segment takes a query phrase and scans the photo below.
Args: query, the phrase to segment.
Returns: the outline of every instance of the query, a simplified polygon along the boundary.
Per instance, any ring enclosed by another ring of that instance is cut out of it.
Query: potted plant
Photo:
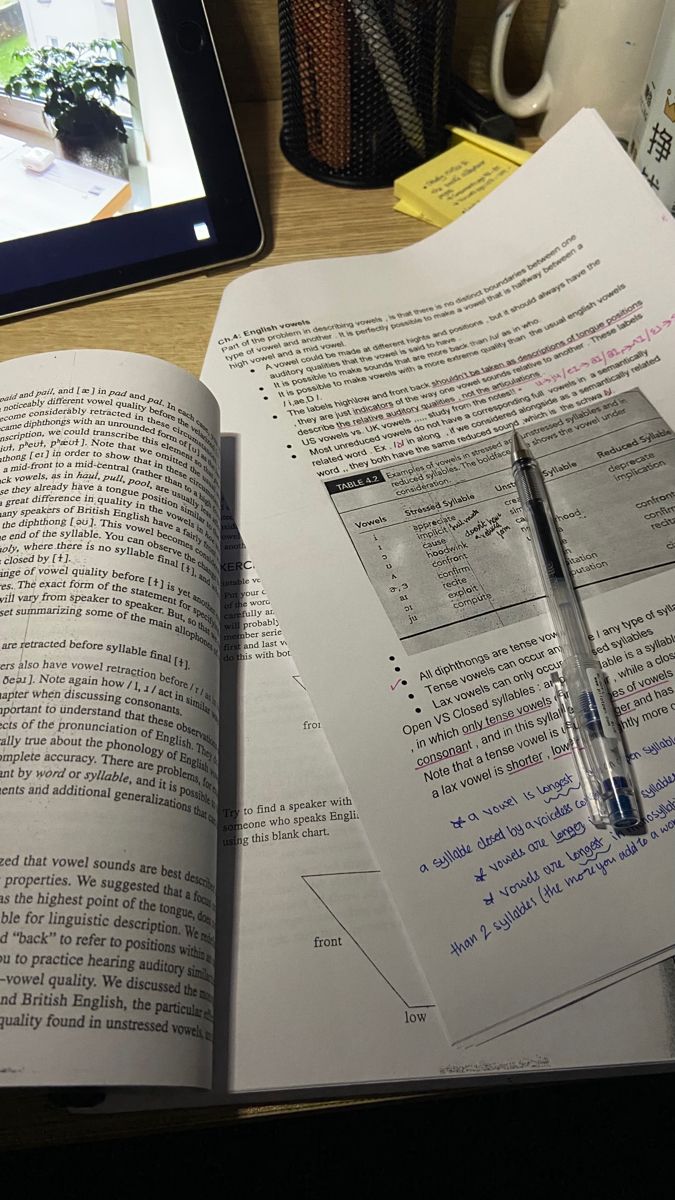
[[[124,123],[112,106],[119,99],[119,87],[132,70],[118,59],[117,54],[121,42],[98,38],[89,43],[69,43],[63,47],[47,47],[17,51],[14,56],[20,67],[8,80],[4,90],[11,96],[32,98],[42,103],[45,120],[49,119],[66,159],[117,177],[129,177],[125,145],[128,139]]]

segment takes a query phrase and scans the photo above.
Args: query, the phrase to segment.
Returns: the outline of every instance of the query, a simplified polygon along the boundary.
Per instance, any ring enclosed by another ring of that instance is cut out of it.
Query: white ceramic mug
[[[627,140],[631,135],[636,119],[641,86],[664,7],[664,0],[553,0],[545,61],[541,77],[530,91],[520,97],[509,93],[504,82],[504,59],[509,30],[520,0],[498,0],[497,18],[493,37],[491,63],[491,83],[496,103],[509,115],[520,119],[543,113],[539,134],[544,138],[551,136],[582,107],[595,107],[617,137]]]

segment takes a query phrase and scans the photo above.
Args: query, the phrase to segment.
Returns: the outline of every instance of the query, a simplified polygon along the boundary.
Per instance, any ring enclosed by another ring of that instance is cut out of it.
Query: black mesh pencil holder
[[[444,126],[448,118],[455,0],[279,0],[279,13],[283,108],[282,149],[289,162],[312,178],[339,185],[370,187],[390,185],[396,177],[443,150],[448,142]]]

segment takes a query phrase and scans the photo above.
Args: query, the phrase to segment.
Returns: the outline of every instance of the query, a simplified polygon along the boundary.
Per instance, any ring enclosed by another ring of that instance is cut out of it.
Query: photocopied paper
[[[672,515],[675,294],[662,265],[675,255],[673,223],[595,114],[583,113],[462,221],[406,252],[252,272],[227,289],[203,377],[221,401],[223,429],[240,434],[237,494],[230,497],[242,527],[453,1043],[478,1044],[666,955],[674,942],[672,849],[675,805],[672,657],[675,652]],[[523,427],[547,477],[588,622],[618,706],[644,809],[644,828],[624,838],[591,827],[549,681],[560,660],[509,472],[508,443],[513,424]]]

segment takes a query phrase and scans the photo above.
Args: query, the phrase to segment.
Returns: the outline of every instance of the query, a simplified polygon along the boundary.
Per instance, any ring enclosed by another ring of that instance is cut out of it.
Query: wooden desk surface
[[[393,211],[391,189],[360,191],[324,186],[301,175],[287,164],[279,149],[280,106],[278,102],[241,104],[237,111],[240,133],[268,235],[267,252],[255,264],[179,281],[0,324],[0,360],[47,351],[77,347],[121,349],[155,355],[199,374],[223,288],[243,271],[308,258],[345,255],[401,248],[432,234],[431,227]],[[38,1146],[188,1128],[193,1129],[254,1116],[311,1111],[324,1106],[321,1102],[244,1106],[162,1113],[75,1117],[56,1108],[40,1093],[0,1091],[0,1148]],[[361,1098],[357,1101],[330,1101],[331,1107],[383,1102]],[[535,139],[524,139],[524,145],[533,146]]]

